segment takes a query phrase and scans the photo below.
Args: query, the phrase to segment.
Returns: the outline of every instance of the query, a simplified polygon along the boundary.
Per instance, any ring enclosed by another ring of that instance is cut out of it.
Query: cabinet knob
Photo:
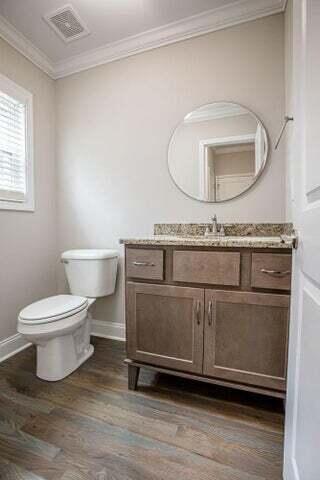
[[[209,301],[208,308],[208,325],[211,326],[212,324],[212,314],[213,310],[212,308],[213,304],[212,306],[212,301]]]

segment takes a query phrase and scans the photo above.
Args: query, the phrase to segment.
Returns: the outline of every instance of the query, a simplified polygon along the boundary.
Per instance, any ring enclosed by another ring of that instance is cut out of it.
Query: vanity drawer
[[[164,280],[164,251],[159,249],[138,249],[128,248],[126,252],[126,273],[127,277],[156,280]]]
[[[197,251],[177,251],[173,252],[173,281],[177,282],[209,284],[216,285],[220,285],[239,286],[240,282],[240,253],[236,252],[219,252]]]
[[[251,285],[252,287],[259,288],[282,290],[290,290],[291,282],[291,273],[292,259],[291,255],[262,253],[252,253]]]

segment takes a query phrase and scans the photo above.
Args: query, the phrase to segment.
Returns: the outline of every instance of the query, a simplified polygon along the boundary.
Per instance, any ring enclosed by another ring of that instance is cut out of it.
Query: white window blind
[[[26,198],[26,139],[26,104],[4,93],[0,90],[0,200],[10,202],[24,202]]]

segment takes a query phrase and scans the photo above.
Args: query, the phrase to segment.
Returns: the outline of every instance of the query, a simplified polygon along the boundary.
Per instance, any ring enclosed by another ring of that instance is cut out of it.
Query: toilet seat
[[[19,317],[19,322],[26,325],[36,325],[52,323],[72,316],[88,308],[88,299],[84,297],[73,295],[58,295],[43,299],[28,306],[21,311]]]

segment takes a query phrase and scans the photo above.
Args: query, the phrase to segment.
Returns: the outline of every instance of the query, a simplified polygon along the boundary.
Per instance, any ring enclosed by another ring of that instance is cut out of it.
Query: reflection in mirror
[[[259,119],[251,112],[238,104],[219,102],[206,105],[188,114],[175,130],[170,142],[168,154],[168,160],[169,170],[174,181],[179,188],[188,195],[196,199],[209,202],[222,202],[238,196],[250,188],[261,174],[266,164],[268,149],[267,136],[266,131]]]

